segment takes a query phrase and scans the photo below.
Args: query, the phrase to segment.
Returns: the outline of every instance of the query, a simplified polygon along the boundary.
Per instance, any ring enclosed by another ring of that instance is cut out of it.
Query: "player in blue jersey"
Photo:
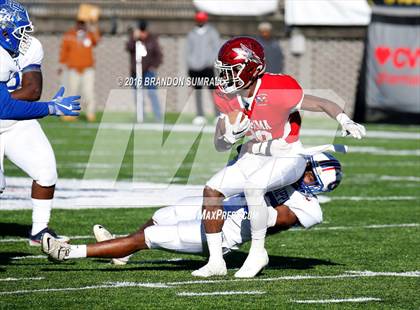
[[[33,179],[31,195],[33,208],[32,219],[32,227],[29,238],[29,245],[39,245],[42,234],[47,231],[56,236],[54,232],[48,229],[54,191],[57,176],[55,158],[52,148],[40,125],[34,118],[39,118],[48,115],[78,115],[80,108],[77,96],[64,98],[64,88],[60,89],[51,102],[33,102],[40,99],[42,88],[42,78],[41,65],[43,57],[43,49],[41,43],[34,37],[29,34],[33,28],[26,9],[17,2],[10,0],[0,2],[0,26],[2,30],[0,37],[0,192],[2,192],[6,184],[3,175],[3,157],[5,156]]]
[[[79,96],[63,97],[64,93],[64,88],[60,89],[51,101],[34,103],[29,101],[21,100],[14,98],[10,95],[6,84],[16,73],[21,71],[17,59],[20,55],[25,54],[30,43],[31,38],[28,34],[32,29],[32,24],[29,19],[26,9],[18,3],[12,0],[0,0],[0,27],[2,31],[0,33],[0,119],[16,120],[33,119],[41,118],[50,115],[55,115],[59,116],[63,115],[78,116],[80,108]]]

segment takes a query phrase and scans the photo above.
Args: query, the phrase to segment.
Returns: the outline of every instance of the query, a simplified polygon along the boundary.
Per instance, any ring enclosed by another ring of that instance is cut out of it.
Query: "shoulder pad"
[[[35,64],[37,65],[41,65],[43,58],[44,54],[42,45],[40,41],[36,38],[35,37],[31,37],[28,49],[25,54],[19,56],[19,64],[22,69],[26,67],[27,66]]]

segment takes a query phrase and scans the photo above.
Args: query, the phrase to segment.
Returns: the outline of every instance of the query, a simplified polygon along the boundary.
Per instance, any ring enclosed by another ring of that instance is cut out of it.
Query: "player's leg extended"
[[[55,260],[61,261],[71,259],[91,257],[112,258],[118,258],[127,256],[139,250],[148,248],[145,243],[144,232],[139,230],[135,233],[128,236],[100,242],[93,244],[71,245],[56,239],[48,233],[43,234],[42,239],[42,251]]]
[[[146,249],[148,248],[145,242],[145,235],[143,230],[140,230],[128,236],[105,241],[93,244],[87,245],[86,252],[86,257],[102,257],[117,258],[124,257],[140,250]],[[68,258],[77,258],[75,257],[71,257],[71,253]]]
[[[50,144],[37,121],[32,120],[19,122],[4,136],[7,140],[5,144],[5,154],[14,164],[20,168],[33,179],[31,199],[33,205],[31,239],[30,245],[39,245],[40,239],[40,232],[47,228],[50,217],[56,181],[57,181],[56,163],[54,154]]]
[[[152,217],[136,232],[126,237],[113,239],[86,245],[70,245],[66,243],[58,241],[47,234],[43,237],[42,250],[51,257],[57,260],[62,260],[74,258],[95,257],[121,258],[140,250],[151,248],[158,248],[178,251],[190,253],[201,253],[202,251],[201,215],[201,197],[188,197],[180,201],[178,205],[170,206],[157,210]]]
[[[203,222],[206,234],[207,243],[210,256],[207,264],[201,268],[192,273],[193,276],[207,277],[217,275],[225,275],[227,271],[225,262],[223,258],[222,247],[222,229],[224,221],[223,214],[223,208],[222,203],[224,198],[241,192],[245,183],[245,178],[236,162],[234,165],[225,167],[210,179],[204,189],[203,194]]]
[[[142,231],[151,226],[159,226],[159,230],[163,226],[175,226],[182,222],[196,221],[201,222],[201,209],[203,198],[201,197],[185,197],[179,201],[174,205],[158,209],[148,221],[144,224],[143,224],[139,230]],[[94,232],[97,242],[114,239],[113,235],[101,226],[99,225],[94,225]],[[129,256],[118,259],[112,259],[113,264],[121,265],[125,264],[129,261]],[[150,235],[157,230],[154,228],[149,230],[149,240],[155,244],[159,244],[159,238],[150,237]],[[178,244],[174,239],[171,244]],[[166,232],[159,232],[164,236]],[[174,233],[168,233],[168,235],[174,235]]]
[[[127,256],[140,250],[151,249],[163,249],[188,253],[202,253],[203,249],[203,235],[201,231],[201,220],[188,221],[180,222],[176,225],[163,226],[155,225],[147,227],[144,231],[140,230],[128,236],[114,239],[93,244],[81,245],[72,245],[59,241],[47,233],[43,235],[42,244],[42,250],[52,258],[56,260],[64,260],[89,257],[112,258],[119,258]]]
[[[264,246],[267,227],[268,211],[264,196],[268,188],[277,187],[283,187],[297,181],[302,175],[305,169],[306,161],[302,156],[294,156],[278,158],[271,157],[267,158],[266,163],[249,177],[245,186],[245,194],[250,214],[251,234],[252,240],[249,254],[241,269],[234,275],[237,277],[254,277],[264,266],[268,264],[268,255]]]

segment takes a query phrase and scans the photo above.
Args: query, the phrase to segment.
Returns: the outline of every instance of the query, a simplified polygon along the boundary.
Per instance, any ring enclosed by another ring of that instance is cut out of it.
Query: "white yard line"
[[[4,282],[19,281],[33,281],[46,279],[43,277],[35,277],[21,278],[17,278],[10,277],[6,278],[0,278],[0,282]]]
[[[47,256],[45,255],[29,255],[27,256],[18,256],[10,258],[13,260],[17,260],[32,259],[40,259],[47,258]]]
[[[308,275],[286,276],[270,278],[259,278],[241,279],[219,280],[194,280],[190,281],[168,282],[165,284],[175,286],[180,285],[203,284],[225,283],[236,282],[245,282],[254,281],[265,282],[288,281],[298,281],[302,280],[323,279],[341,279],[348,278],[371,277],[379,277],[383,276],[388,277],[406,277],[415,278],[420,277],[420,271],[404,272],[383,272],[361,271],[351,271],[348,273],[336,275],[323,276],[315,275]]]
[[[292,300],[290,301],[294,303],[307,304],[320,304],[339,303],[346,303],[351,302],[349,303],[360,302],[378,301],[382,301],[381,300],[380,298],[368,297],[360,297],[356,298],[336,299],[312,300]]]
[[[5,239],[0,239],[0,243],[6,243],[23,242],[28,242],[28,239],[26,238],[9,238]],[[87,235],[85,236],[74,236],[68,237],[72,240],[85,239],[94,239],[94,236]],[[23,257],[20,259],[29,258],[40,258],[44,256],[40,255],[38,256],[40,257],[31,256]],[[20,257],[16,258],[19,259],[19,258]],[[13,257],[12,259],[14,259]]]
[[[361,201],[384,201],[397,200],[395,201],[402,200],[420,200],[420,197],[414,196],[368,196],[370,197],[362,196],[334,196],[332,197],[328,197],[332,200],[340,200]]]
[[[412,176],[395,176],[383,175],[379,177],[380,180],[389,181],[401,181],[416,182],[420,182],[420,177]]]
[[[203,185],[187,185],[141,182],[118,181],[116,182],[109,180],[92,180],[60,179],[57,184],[54,205],[54,209],[93,209],[158,207],[177,204],[183,197],[202,196]],[[0,210],[32,210],[32,205],[30,199],[30,187],[31,181],[29,178],[17,177],[7,178],[7,186],[5,192],[1,195]],[[334,200],[366,201],[419,200],[420,197],[414,196],[380,196],[376,197],[352,196],[320,196],[320,204]]]
[[[420,150],[418,149],[411,150],[401,149],[395,150],[397,149],[390,149],[379,147],[357,146],[349,146],[348,152],[351,154],[352,153],[372,154],[375,155],[396,156],[419,156],[420,154]]]
[[[310,230],[350,230],[363,228],[364,229],[370,229],[391,228],[405,228],[416,227],[420,227],[420,224],[416,223],[408,223],[404,224],[378,224],[362,226],[345,226],[319,227],[315,227]],[[305,231],[302,229],[290,229],[290,231]]]
[[[420,227],[420,223],[402,223],[400,224],[376,224],[361,226],[342,226],[320,227],[315,227],[309,230],[343,230],[366,229],[374,229],[397,228],[413,228]],[[28,238],[8,238],[6,239],[0,239],[0,243],[27,242]],[[94,236],[87,235],[83,236],[69,236],[70,240],[90,239],[94,239]],[[21,259],[32,258],[32,259],[45,257],[40,255],[38,256],[30,256],[16,257],[11,259]],[[287,231],[300,232],[308,231],[307,230],[300,228],[292,228]],[[175,259],[169,259],[165,261],[169,261],[167,262],[173,261],[184,260],[180,258]],[[118,237],[122,237],[127,235],[115,235]]]
[[[161,132],[163,129],[175,132],[201,132],[214,134],[215,126],[209,125],[204,127],[187,124],[168,125],[164,126],[161,124],[143,124],[119,123],[109,123],[103,122],[99,124],[72,124],[72,128],[88,129],[96,129],[99,127],[103,129],[130,130],[137,129],[135,130],[156,131]],[[368,130],[367,134],[367,138],[401,139],[406,139],[413,140],[420,139],[420,133],[416,132],[393,131],[379,130]],[[331,137],[335,135],[340,136],[340,132],[338,130],[328,129],[310,129],[302,128],[301,133],[302,136],[319,137]],[[54,125],[48,125],[47,128],[54,128]]]
[[[420,271],[402,272],[382,272],[362,271],[347,271],[347,273],[354,274],[361,276],[372,277],[381,276],[400,277],[420,277]]]
[[[208,296],[227,295],[261,295],[267,293],[264,291],[222,291],[218,292],[183,292],[177,293],[177,296],[185,296],[189,297],[198,296]]]
[[[56,288],[34,289],[10,291],[4,291],[0,292],[0,295],[8,295],[29,294],[41,292],[61,292],[74,291],[98,289],[119,288],[139,287],[154,288],[168,288],[185,285],[198,284],[232,283],[233,282],[268,282],[301,280],[324,279],[338,279],[353,278],[376,277],[420,277],[420,271],[400,272],[383,272],[361,271],[352,271],[343,274],[326,276],[314,275],[282,276],[284,277],[264,278],[236,279],[222,280],[200,280],[190,281],[168,282],[119,282],[109,282],[99,285],[95,285],[80,287]]]
[[[20,290],[14,291],[6,291],[0,292],[0,295],[8,295],[25,294],[29,294],[41,292],[67,292],[71,291],[90,290],[102,289],[115,288],[136,287],[159,288],[167,288],[168,286],[164,284],[154,283],[141,283],[135,282],[137,283],[129,282],[116,282],[112,283],[100,285],[96,285],[81,287],[54,288]]]

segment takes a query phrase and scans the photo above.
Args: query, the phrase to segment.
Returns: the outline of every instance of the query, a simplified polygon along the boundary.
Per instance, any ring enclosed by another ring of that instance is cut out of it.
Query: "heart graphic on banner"
[[[378,62],[382,65],[384,65],[387,61],[391,54],[391,49],[388,47],[382,46],[380,46],[375,49],[375,55]]]

